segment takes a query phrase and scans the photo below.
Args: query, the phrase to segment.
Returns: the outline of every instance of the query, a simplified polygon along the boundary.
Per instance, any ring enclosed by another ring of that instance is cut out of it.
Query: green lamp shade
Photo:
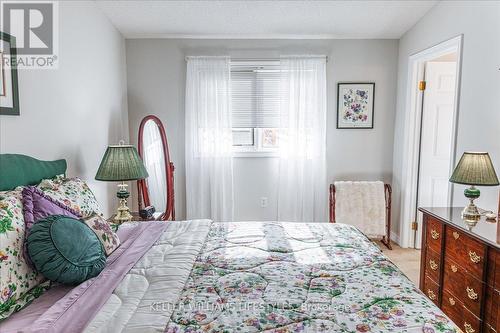
[[[126,181],[143,179],[149,176],[140,157],[135,147],[130,145],[112,145],[107,148],[95,177],[96,180],[107,181]]]
[[[489,154],[485,152],[465,152],[454,170],[449,182],[468,185],[489,186],[495,186],[500,184],[491,160]]]

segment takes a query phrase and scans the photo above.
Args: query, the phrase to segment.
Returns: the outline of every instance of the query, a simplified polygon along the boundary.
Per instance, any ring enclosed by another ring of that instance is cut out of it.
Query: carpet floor
[[[381,242],[377,241],[377,245],[381,248],[384,253],[404,274],[418,286],[419,284],[420,258],[420,250],[413,249],[407,248],[402,248],[397,245],[393,243],[391,243],[393,250],[388,250]]]

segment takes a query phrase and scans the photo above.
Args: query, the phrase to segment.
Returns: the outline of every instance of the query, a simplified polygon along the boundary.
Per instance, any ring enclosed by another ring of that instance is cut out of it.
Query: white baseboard
[[[392,230],[390,235],[391,237],[391,241],[397,244],[398,246],[400,243],[400,239],[399,235],[395,233]]]

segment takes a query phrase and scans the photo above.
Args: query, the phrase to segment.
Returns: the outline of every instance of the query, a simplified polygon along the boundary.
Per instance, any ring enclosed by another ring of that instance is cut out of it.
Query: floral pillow
[[[19,187],[14,190],[0,192],[0,321],[1,321],[28,304],[48,287],[48,285],[39,285],[44,281],[44,277],[31,268],[26,262],[23,255],[23,245],[25,230],[22,202],[22,188]]]
[[[62,203],[51,198],[45,195],[41,190],[34,186],[27,186],[22,191],[22,197],[23,211],[25,226],[25,240],[27,239],[27,238],[34,223],[51,215],[65,215],[77,219],[81,217],[78,213]],[[27,242],[25,241],[23,248],[23,255],[30,267],[35,268],[28,254],[27,246]]]
[[[87,217],[94,214],[102,215],[99,205],[94,195],[86,183],[79,178],[66,178],[61,176],[51,179],[45,179],[37,186],[47,196],[64,204],[75,211],[83,217]]]
[[[101,215],[95,214],[82,220],[87,224],[94,232],[98,237],[102,244],[107,256],[108,256],[120,245],[120,241],[118,237],[109,224]]]

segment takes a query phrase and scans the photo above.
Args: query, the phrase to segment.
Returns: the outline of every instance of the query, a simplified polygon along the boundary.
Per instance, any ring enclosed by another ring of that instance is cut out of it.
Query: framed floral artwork
[[[337,100],[337,129],[373,129],[374,121],[374,110],[375,88],[375,83],[338,83]]]
[[[19,115],[19,100],[18,81],[16,63],[16,53],[15,38],[8,34],[0,32],[0,58],[1,62],[0,69],[0,115]]]

